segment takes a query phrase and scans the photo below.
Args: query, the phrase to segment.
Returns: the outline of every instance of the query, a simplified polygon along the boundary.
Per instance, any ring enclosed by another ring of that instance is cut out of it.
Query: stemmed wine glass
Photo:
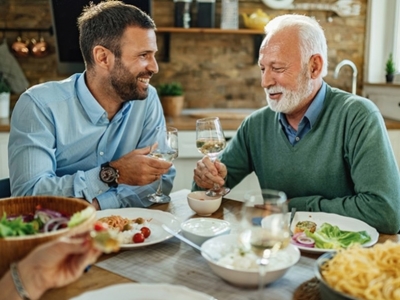
[[[289,219],[287,215],[288,210],[285,193],[280,191],[265,189],[257,192],[251,191],[245,194],[245,200],[242,208],[239,241],[244,250],[254,253],[258,258],[257,263],[259,267],[259,300],[263,299],[264,280],[269,262],[278,251],[286,247],[290,242]]]
[[[178,157],[178,131],[176,128],[167,126],[160,126],[156,128],[155,144],[148,156],[170,162]],[[156,192],[147,196],[149,201],[156,203],[165,203],[169,202],[171,198],[162,192],[162,175],[160,178],[160,182],[156,191]]]
[[[226,146],[226,141],[222,127],[220,121],[218,117],[212,117],[210,118],[198,119],[196,122],[196,146],[199,152],[203,154],[208,156],[213,163],[216,161],[218,155]],[[213,189],[206,191],[207,196],[225,195],[231,190],[225,187],[221,187],[215,183]]]

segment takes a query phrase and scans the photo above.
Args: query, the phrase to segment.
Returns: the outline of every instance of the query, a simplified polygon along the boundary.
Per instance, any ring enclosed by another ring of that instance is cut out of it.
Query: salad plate
[[[373,245],[378,241],[379,235],[376,229],[372,227],[364,222],[360,220],[331,213],[317,212],[303,212],[299,211],[301,212],[296,212],[290,228],[293,233],[297,223],[301,221],[311,221],[317,224],[317,230],[324,223],[328,223],[334,226],[338,226],[340,230],[345,231],[366,231],[372,240],[363,244],[362,243],[362,247],[369,247]],[[334,252],[337,250],[335,249],[312,248],[295,244],[301,251],[308,252],[319,253],[330,252]],[[290,212],[287,217],[290,218]]]
[[[175,216],[170,213],[158,210],[153,210],[142,208],[122,208],[120,209],[108,209],[100,211],[97,211],[96,216],[97,219],[114,215],[118,215],[124,218],[133,219],[139,218],[139,217],[143,218],[148,221],[147,227],[149,227],[151,231],[151,235],[147,238],[141,243],[137,243],[121,244],[120,249],[127,249],[143,247],[162,242],[173,237],[173,235],[165,231],[162,227],[163,224],[167,225],[168,227],[177,232],[179,232],[181,223]]]
[[[191,299],[192,300],[217,300],[214,298],[206,294],[188,288],[183,286],[167,284],[151,284],[129,283],[122,284],[118,284],[92,291],[87,292],[71,299],[72,300],[93,300],[91,299],[102,300],[116,299],[127,300],[133,299],[150,300],[162,300],[166,299],[183,300]]]

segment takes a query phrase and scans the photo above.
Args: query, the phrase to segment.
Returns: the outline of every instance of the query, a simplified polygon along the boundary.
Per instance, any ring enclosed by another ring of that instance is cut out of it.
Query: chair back
[[[3,178],[5,179],[0,179],[0,198],[7,198],[11,196],[10,182],[9,178]]]

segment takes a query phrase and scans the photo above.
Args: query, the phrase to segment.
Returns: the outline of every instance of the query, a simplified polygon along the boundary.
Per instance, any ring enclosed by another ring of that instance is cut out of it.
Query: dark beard
[[[123,65],[120,59],[116,59],[116,64],[110,74],[110,82],[113,88],[117,94],[124,102],[132,100],[142,100],[148,97],[148,88],[146,88],[142,91],[138,89],[137,81],[137,77],[134,77]],[[139,73],[138,77],[149,74]]]

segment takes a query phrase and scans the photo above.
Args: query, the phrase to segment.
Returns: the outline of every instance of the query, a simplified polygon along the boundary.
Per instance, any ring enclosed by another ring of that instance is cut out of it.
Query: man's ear
[[[108,70],[111,66],[113,62],[114,56],[110,50],[102,46],[98,45],[93,48],[93,56],[95,65],[96,65],[102,68],[107,68]]]
[[[312,79],[315,79],[319,77],[322,71],[323,61],[323,59],[321,55],[319,54],[315,54],[310,57],[309,65],[310,75]]]

